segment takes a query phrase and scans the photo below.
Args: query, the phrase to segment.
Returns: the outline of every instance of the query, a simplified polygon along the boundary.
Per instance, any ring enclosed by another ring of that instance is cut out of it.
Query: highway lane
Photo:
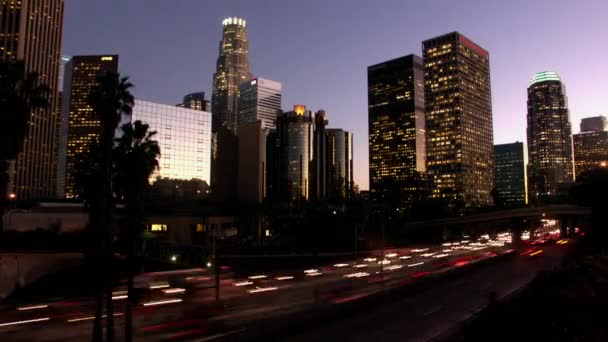
[[[369,294],[383,289],[386,284],[381,282],[371,282],[372,278],[380,269],[380,255],[376,255],[376,260],[354,260],[347,265],[328,265],[306,270],[293,271],[292,275],[281,274],[264,276],[250,275],[256,279],[223,279],[222,297],[227,308],[209,318],[199,319],[210,311],[205,306],[214,302],[214,289],[209,289],[177,294],[163,292],[171,289],[166,283],[145,296],[134,317],[139,339],[153,340],[155,336],[162,336],[166,335],[162,328],[165,323],[182,327],[185,321],[197,326],[194,331],[203,334],[207,333],[207,328],[201,330],[201,326],[217,325],[222,326],[226,321],[233,327],[251,322],[262,317],[276,316],[315,305],[319,300],[315,295],[315,288],[322,289],[344,279],[346,275],[365,272],[370,275],[356,278],[348,295]],[[15,341],[40,340],[80,340],[90,335],[92,308],[92,302],[88,301],[49,313],[50,307],[21,312],[12,311],[10,315],[6,315],[7,309],[0,312],[0,322],[26,322],[22,325],[8,326],[0,326],[0,335]],[[396,256],[390,256],[390,252],[385,253],[386,258],[392,262],[382,267],[395,279],[409,279],[418,272],[429,272],[437,270],[438,265],[447,260],[454,262],[468,256],[476,256],[476,258],[469,258],[467,262],[483,257],[492,250],[503,251],[508,247],[471,245],[473,249],[454,249],[449,252],[449,259],[434,257],[439,256],[452,246],[437,246],[434,251],[413,251],[408,249],[398,250]],[[115,307],[117,331],[121,331],[123,301],[117,299]],[[250,281],[255,284],[244,286],[233,286],[244,281]],[[294,275],[294,279],[277,280],[276,277],[290,277]],[[271,291],[251,292],[272,287]],[[47,318],[50,320],[28,322],[26,321]],[[402,265],[399,269],[389,270],[396,265]],[[367,264],[369,266],[359,268],[353,266]],[[160,303],[149,307],[145,303]],[[411,258],[399,259],[400,256],[411,256]],[[18,318],[4,319],[17,314]],[[155,329],[149,330],[143,330],[151,327]]]
[[[407,341],[431,341],[485,307],[489,301],[489,294],[495,291],[499,299],[510,294],[526,285],[541,271],[550,269],[558,265],[568,245],[552,245],[541,247],[545,252],[532,256],[528,253],[494,265],[475,270],[466,276],[450,279],[424,292],[404,298],[389,305],[379,306],[374,310],[341,320],[336,323],[286,340],[294,342],[342,339],[346,338],[350,341],[386,341],[390,340]]]

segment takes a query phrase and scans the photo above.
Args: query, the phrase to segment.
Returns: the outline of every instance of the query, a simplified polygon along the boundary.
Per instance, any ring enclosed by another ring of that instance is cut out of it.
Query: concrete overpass
[[[542,219],[554,219],[559,221],[560,227],[565,236],[566,231],[566,227],[585,227],[591,212],[591,208],[567,204],[561,204],[557,205],[549,205],[537,207],[510,209],[489,212],[465,216],[443,218],[431,220],[406,223],[405,229],[434,229],[441,228],[448,231],[453,230],[463,230],[475,235],[494,231],[507,229],[511,230],[534,229],[534,223],[538,222]]]

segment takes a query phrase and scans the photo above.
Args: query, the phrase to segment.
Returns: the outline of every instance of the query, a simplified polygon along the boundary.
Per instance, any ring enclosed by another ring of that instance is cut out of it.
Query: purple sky
[[[577,132],[580,118],[608,113],[608,19],[608,0],[533,0],[458,0],[308,0],[304,1],[286,0],[106,0],[100,1],[66,0],[63,53],[69,55],[118,53],[121,73],[129,75],[136,86],[135,95],[143,99],[170,104],[178,103],[185,93],[203,90],[210,95],[223,17],[240,16],[246,19],[250,43],[250,61],[254,75],[283,82],[283,109],[302,103],[314,110],[326,109],[330,126],[354,131],[355,138],[355,181],[363,190],[368,188],[367,106],[366,66],[411,53],[421,55],[421,41],[451,31],[459,31],[489,51],[490,55],[495,144],[525,140],[526,118],[526,89],[530,76],[538,71],[551,70],[559,72],[567,88],[573,132]]]

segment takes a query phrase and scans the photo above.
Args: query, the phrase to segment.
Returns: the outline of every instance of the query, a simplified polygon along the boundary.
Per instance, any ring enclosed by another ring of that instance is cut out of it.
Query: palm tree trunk
[[[136,251],[136,247],[135,234],[131,231],[136,228],[130,224],[130,227],[127,227],[128,231],[128,243],[127,270],[128,274],[127,287],[127,296],[128,296],[125,309],[125,342],[131,342],[133,337],[133,331],[132,326],[133,322],[132,315],[132,308],[135,304],[134,291],[135,260]]]
[[[7,204],[8,181],[9,177],[8,174],[8,170],[9,162],[6,160],[0,160],[0,219],[0,233],[4,232],[4,225],[3,219]]]

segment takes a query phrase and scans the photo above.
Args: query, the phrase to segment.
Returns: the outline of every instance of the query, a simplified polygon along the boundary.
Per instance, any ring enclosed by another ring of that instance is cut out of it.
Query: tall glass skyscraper
[[[487,51],[458,32],[452,32],[423,42],[427,153],[427,170],[433,181],[433,197],[447,199],[453,203],[462,203],[468,206],[488,205],[492,203],[491,190],[493,186],[493,136],[489,56]]]
[[[422,60],[419,56],[409,55],[368,67],[368,96],[370,191],[374,199],[381,200],[388,191],[394,191],[393,187],[398,186],[404,197],[404,204],[410,204],[419,189],[414,185],[420,173],[425,171],[425,156],[426,158],[423,70]]]
[[[249,47],[246,29],[246,23],[245,19],[233,17],[224,19],[222,23],[223,25],[223,34],[219,46],[219,56],[217,60],[217,67],[214,77],[212,101],[213,129],[216,132],[220,126],[225,127],[232,132],[236,132],[237,122],[237,111],[239,92],[239,86],[246,81],[251,80],[252,76],[250,69],[248,54]]]
[[[57,194],[59,198],[70,198],[75,197],[74,168],[77,155],[87,151],[93,141],[97,141],[101,132],[101,123],[94,113],[89,103],[89,95],[92,89],[97,83],[96,76],[106,72],[118,72],[118,55],[91,55],[89,56],[73,56],[64,67],[63,90],[60,131],[59,137],[57,181]]]
[[[339,129],[327,129],[327,150],[326,154],[327,174],[327,198],[346,198],[351,193],[353,185],[353,133]]]
[[[530,81],[527,91],[528,95],[527,108],[527,118],[528,168],[528,177],[529,195],[532,202],[551,200],[557,196],[560,184],[572,182],[574,169],[571,128],[565,88],[558,74],[550,71],[536,73]]]
[[[60,115],[57,111],[59,70],[61,62],[61,47],[64,7],[64,0],[48,0],[44,1],[24,0],[6,0],[0,2],[0,58],[14,58],[24,61],[26,72],[37,72],[41,77],[42,82],[50,87],[50,106],[33,112],[30,120],[26,138],[21,151],[16,160],[10,164],[8,192],[15,194],[18,199],[33,199],[54,197],[56,193],[57,149],[57,135]],[[0,194],[4,199],[7,194]]]
[[[211,133],[211,113],[197,110],[143,101],[137,99],[133,108],[132,121],[140,120],[150,126],[150,130],[158,132],[154,138],[159,142],[161,153],[159,164],[159,169],[152,177],[157,178],[165,178],[185,180],[198,179],[210,183]]]
[[[313,149],[314,117],[311,111],[307,111],[306,106],[300,105],[295,105],[293,111],[282,113],[277,118],[277,135],[279,150],[280,179],[279,192],[282,197],[288,200],[305,200],[309,199],[311,184],[311,164],[313,160]]]
[[[258,121],[262,121],[264,127],[268,129],[274,129],[276,126],[276,119],[278,114],[281,109],[281,91],[282,87],[281,83],[267,79],[255,78],[255,79],[245,82],[240,85],[240,92],[238,106],[238,113],[237,126],[248,124],[253,124]]]
[[[524,207],[527,201],[526,192],[526,180],[524,154],[524,147],[522,142],[517,142],[513,143],[494,145],[494,152],[495,182],[495,188],[499,199],[502,203],[495,204],[501,204],[506,207]]]

